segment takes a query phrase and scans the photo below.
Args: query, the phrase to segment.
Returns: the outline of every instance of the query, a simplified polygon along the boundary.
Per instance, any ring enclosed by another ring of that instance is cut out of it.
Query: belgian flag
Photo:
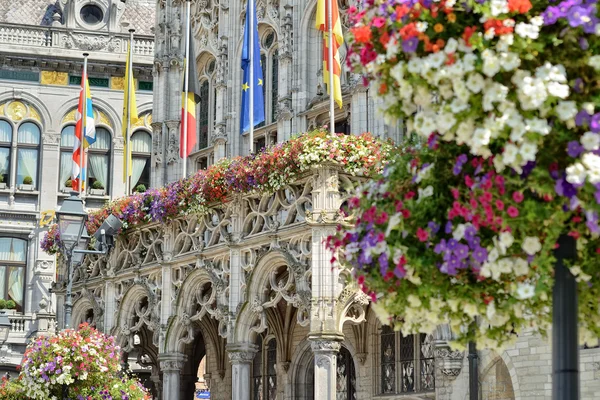
[[[198,76],[196,68],[196,59],[194,55],[194,46],[191,31],[188,39],[190,44],[189,47],[189,59],[184,60],[185,63],[189,63],[188,70],[188,91],[186,97],[185,84],[185,76],[183,80],[182,99],[182,115],[180,131],[180,158],[187,158],[197,144],[196,138],[197,134],[196,127],[196,105],[201,101],[198,83]],[[185,121],[187,118],[187,132],[185,132]],[[186,150],[184,155],[184,143],[187,143]],[[185,108],[186,100],[187,102],[187,116]]]

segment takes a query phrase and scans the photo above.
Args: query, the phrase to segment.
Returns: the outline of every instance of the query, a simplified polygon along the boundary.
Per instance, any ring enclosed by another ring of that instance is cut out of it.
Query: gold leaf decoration
[[[19,101],[11,101],[6,108],[6,115],[15,122],[20,121],[26,118],[28,114],[28,107],[23,103]]]
[[[64,72],[50,71],[41,71],[41,85],[59,85],[64,86],[68,85],[68,73]]]

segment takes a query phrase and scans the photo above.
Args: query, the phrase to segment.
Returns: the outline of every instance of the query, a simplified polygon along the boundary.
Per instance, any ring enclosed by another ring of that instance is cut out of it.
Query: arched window
[[[277,358],[277,343],[273,337],[266,341],[260,335],[257,341],[259,349],[255,355],[253,362],[253,378],[252,380],[253,400],[276,400],[277,396],[277,372],[276,368]]]
[[[0,299],[11,300],[15,302],[17,312],[22,312],[24,305],[24,297],[25,279],[26,263],[27,243],[24,239],[1,237],[0,240]]]
[[[96,127],[96,141],[87,149],[87,192],[92,195],[104,195],[108,194],[110,157],[111,147],[111,135],[107,129]],[[73,165],[73,148],[75,140],[75,125],[66,125],[61,132],[60,151],[59,188],[63,191],[67,192],[71,190],[72,169]]]
[[[88,162],[87,181],[88,193],[92,193],[91,190],[100,191],[102,195],[107,194],[109,185],[109,171],[111,144],[112,140],[109,131],[103,128],[96,127],[96,140],[88,149]]]
[[[75,134],[75,125],[69,125],[64,127],[61,133],[60,148],[60,161],[59,184],[59,189],[68,193],[71,189],[72,170],[73,162],[73,150]]]
[[[212,57],[201,69],[200,84],[200,101],[197,112],[198,135],[198,150],[208,147],[209,132],[216,126],[216,91],[215,78],[216,62]]]
[[[10,162],[11,158],[12,134],[12,127],[10,123],[4,120],[0,120],[0,175],[1,179],[0,183],[3,186],[10,186],[11,174]]]
[[[25,122],[18,127],[17,136],[17,173],[16,178],[17,184],[27,186],[31,185],[33,189],[38,189],[38,184],[39,152],[40,138],[41,134],[39,126],[31,122]]]
[[[132,160],[132,164],[131,187],[136,191],[142,192],[149,188],[150,184],[150,162],[152,147],[152,140],[151,136],[147,131],[139,130],[134,132],[131,138]]]
[[[261,64],[263,77],[265,108],[265,119],[266,125],[277,122],[278,94],[278,53],[276,35],[274,31],[269,31],[263,38],[261,45]]]
[[[398,394],[433,391],[435,387],[434,380],[433,336],[425,334],[402,336],[401,332],[397,332],[388,326],[382,326],[379,338],[379,352],[378,369],[379,377],[378,394]]]

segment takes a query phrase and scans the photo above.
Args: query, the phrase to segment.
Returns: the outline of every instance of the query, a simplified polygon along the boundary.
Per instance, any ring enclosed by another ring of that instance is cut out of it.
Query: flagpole
[[[187,174],[187,154],[188,150],[187,148],[188,126],[188,100],[189,78],[189,67],[190,59],[189,61],[190,45],[190,14],[191,0],[187,0],[186,5],[187,10],[186,11],[187,16],[186,21],[186,41],[184,75],[184,103],[183,126],[184,130],[183,141],[183,178],[185,178]]]
[[[130,143],[131,133],[131,103],[133,83],[133,56],[132,58],[133,50],[133,42],[135,29],[129,29],[130,37],[130,41],[129,48],[128,61],[129,67],[127,81],[127,125],[126,148],[126,195],[129,195],[131,190],[130,185],[131,185],[130,176],[131,173],[130,168],[131,159],[130,161],[131,153]]]
[[[87,99],[87,58],[89,55],[89,53],[83,53],[84,61],[83,71],[82,78],[82,113],[81,117],[82,125],[81,123],[80,142],[80,157],[79,186],[79,192],[82,197],[84,173],[83,172],[85,167],[84,164],[84,144],[86,128],[87,110],[86,111]]]
[[[247,12],[249,13],[249,55],[250,61],[249,78],[250,84],[249,91],[250,89],[249,98],[249,120],[250,124],[249,137],[249,151],[252,155],[254,151],[254,145],[253,141],[254,135],[254,0],[248,0],[248,8]]]
[[[329,76],[329,85],[330,119],[330,131],[333,136],[335,133],[335,119],[334,96],[334,66],[333,62],[334,58],[333,47],[333,28],[332,23],[333,19],[332,14],[332,0],[327,0],[327,10],[329,42],[328,56]]]

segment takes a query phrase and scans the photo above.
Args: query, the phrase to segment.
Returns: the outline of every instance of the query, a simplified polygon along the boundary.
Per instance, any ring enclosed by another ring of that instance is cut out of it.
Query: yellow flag
[[[127,182],[127,171],[129,171],[129,176],[132,176],[132,167],[131,146],[126,145],[128,144],[127,135],[131,132],[127,132],[128,120],[133,126],[138,120],[138,115],[135,95],[135,91],[133,75],[131,47],[131,43],[129,43],[128,48],[126,68],[124,80],[124,104],[123,109],[122,132],[125,143],[124,153],[123,176],[123,182]],[[129,84],[131,81],[131,93],[129,93]],[[130,102],[129,113],[128,112],[128,103]]]
[[[340,77],[341,75],[341,65],[339,52],[339,48],[343,45],[344,41],[339,13],[338,5],[336,0],[318,0],[315,27],[319,30],[323,32],[323,78],[326,85],[328,93],[331,95],[332,90],[329,73],[331,67],[333,68],[333,98],[341,109],[343,104],[342,100],[341,83]],[[330,6],[332,10],[332,27],[333,38],[332,42],[333,54],[333,66],[329,65],[329,51],[330,43],[329,36],[328,9]]]

